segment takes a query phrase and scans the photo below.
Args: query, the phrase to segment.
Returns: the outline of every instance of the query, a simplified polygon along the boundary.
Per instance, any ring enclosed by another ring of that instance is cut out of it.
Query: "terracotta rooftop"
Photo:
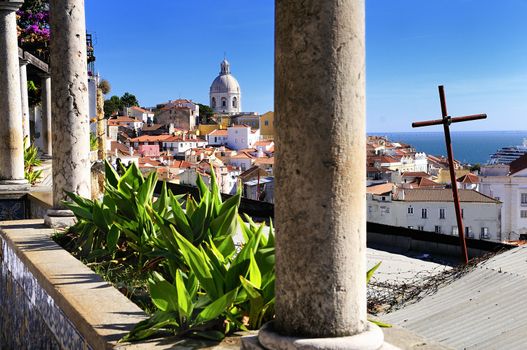
[[[131,142],[139,142],[137,143],[144,142],[161,142],[170,137],[172,137],[172,136],[168,134],[164,134],[162,135],[142,135],[138,137],[130,139]]]
[[[403,201],[424,202],[453,202],[452,189],[404,189],[404,197]],[[500,201],[488,196],[482,194],[474,190],[468,190],[460,189],[459,194],[460,202],[490,203],[500,203]],[[399,192],[399,198],[401,198],[401,192]]]
[[[220,136],[228,136],[228,131],[224,129],[216,129],[214,130],[207,135]]]
[[[457,179],[457,182],[469,184],[475,184],[479,183],[479,178],[477,175],[470,173],[467,174],[462,176]]]
[[[430,175],[428,173],[424,172],[404,172],[403,174],[402,172],[402,177],[429,177]]]
[[[382,184],[370,186],[366,188],[366,192],[369,193],[378,195],[387,193],[392,191],[393,187],[393,183],[385,183],[383,184]]]

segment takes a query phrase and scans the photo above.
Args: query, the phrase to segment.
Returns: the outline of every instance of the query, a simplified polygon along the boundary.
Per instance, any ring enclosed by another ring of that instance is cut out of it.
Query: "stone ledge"
[[[42,289],[53,300],[46,302],[56,305],[71,324],[76,328],[75,332],[83,337],[85,344],[81,349],[116,349],[125,350],[162,349],[203,349],[232,350],[240,348],[240,336],[229,337],[220,343],[202,340],[167,338],[155,339],[137,343],[117,343],[136,323],[148,317],[140,308],[130,301],[116,289],[55,243],[50,237],[56,231],[45,226],[42,220],[0,221],[0,243],[8,246],[8,250],[16,255],[15,259],[20,261]],[[14,268],[8,263],[0,250],[0,263],[2,268]],[[28,288],[27,276],[23,276],[24,280],[21,284],[23,288]],[[18,266],[12,276],[22,276]],[[58,329],[62,336],[63,329]],[[35,299],[34,295],[26,296]]]
[[[126,334],[136,323],[146,318],[146,314],[139,308],[109,284],[55,243],[49,238],[55,231],[44,226],[42,220],[23,220],[23,221],[0,222],[1,237],[15,253],[22,263],[30,272],[40,285],[93,349],[101,349],[112,348],[120,338]]]

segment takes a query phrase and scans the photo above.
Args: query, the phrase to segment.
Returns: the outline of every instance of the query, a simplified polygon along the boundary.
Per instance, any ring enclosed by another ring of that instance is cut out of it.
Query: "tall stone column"
[[[71,224],[73,220],[73,213],[65,208],[62,202],[67,199],[66,191],[73,192],[87,198],[91,196],[90,160],[88,104],[88,85],[86,43],[86,34],[84,0],[50,0],[51,57],[50,61],[51,75],[53,82],[51,86],[52,126],[52,146],[53,160],[52,164],[53,178],[53,210],[48,211],[46,222],[52,226],[65,226]]]
[[[41,84],[42,118],[42,127],[43,145],[43,149],[44,155],[48,157],[52,156],[52,129],[51,125],[52,121],[51,104],[51,79],[50,75],[44,74],[41,77]]]
[[[367,322],[366,285],[366,193],[365,64],[364,0],[277,0],[275,12],[275,58],[276,164],[275,216],[276,230],[276,321],[260,331],[258,339],[265,348],[284,349],[288,341],[291,348],[310,345],[318,349],[377,349],[383,345],[382,330]]]
[[[27,67],[30,61],[23,59],[19,59],[20,71],[20,76],[21,98],[22,117],[23,129],[23,137],[28,139],[28,144],[31,140],[30,135],[30,128],[29,105],[28,91],[27,78]]]
[[[104,117],[104,96],[101,88],[97,87],[97,100],[96,107],[97,119],[96,130],[98,150],[98,160],[105,160],[106,148],[106,121]]]
[[[0,191],[13,190],[26,190],[30,187],[24,177],[24,154],[22,120],[20,77],[16,21],[16,11],[22,5],[23,1],[5,0],[0,0],[0,124]]]

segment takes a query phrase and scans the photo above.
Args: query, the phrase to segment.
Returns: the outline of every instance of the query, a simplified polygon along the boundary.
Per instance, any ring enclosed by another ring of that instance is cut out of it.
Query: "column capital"
[[[22,66],[28,65],[30,62],[29,60],[21,58],[19,58],[19,65]]]
[[[51,78],[51,75],[49,73],[43,72],[38,72],[37,75],[42,79],[47,79]]]
[[[22,5],[24,1],[18,0],[0,0],[0,10],[17,11]]]

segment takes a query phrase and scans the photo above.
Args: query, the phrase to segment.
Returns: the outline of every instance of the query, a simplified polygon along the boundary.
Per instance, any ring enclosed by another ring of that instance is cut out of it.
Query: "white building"
[[[458,235],[457,224],[451,189],[400,189],[392,192],[392,184],[384,184],[367,188],[368,221],[393,226],[404,227],[423,231],[434,232],[447,235]],[[495,199],[472,190],[459,190],[461,206],[466,237],[471,238],[498,241],[508,240],[502,235],[501,224],[501,202]]]
[[[112,119],[108,119],[108,126],[112,126],[123,127],[137,131],[138,131],[143,127],[144,123],[141,119],[137,119],[126,116],[121,116]]]
[[[223,165],[220,161],[216,160],[213,165],[215,172],[217,183],[221,193],[235,194],[237,190],[237,179],[240,174],[240,170],[229,166]],[[206,185],[210,187],[210,183],[211,179],[210,174],[210,163],[204,161],[197,166],[199,167],[186,168],[179,176],[180,185],[181,184],[193,186],[197,186],[197,178],[199,174]]]
[[[210,106],[215,113],[230,114],[234,114],[242,112],[241,101],[241,92],[239,84],[235,77],[230,72],[230,64],[225,58],[220,65],[221,69],[219,74],[212,83],[210,89]]]
[[[522,162],[527,160],[526,156],[523,156],[509,165],[495,165],[482,167],[480,177],[480,192],[504,203],[501,212],[501,217],[502,231],[507,239],[511,240],[515,240],[519,239],[521,235],[527,234],[527,164],[523,165]]]
[[[140,107],[134,106],[132,107],[126,107],[124,113],[127,116],[131,117],[135,119],[142,120],[145,124],[149,122],[153,122],[154,112],[146,110]]]
[[[231,149],[238,150],[243,149],[252,148],[257,141],[259,141],[260,135],[259,129],[255,130],[252,130],[251,127],[244,125],[234,125],[227,128],[227,146]]]
[[[195,135],[190,135],[190,137],[184,136],[172,136],[165,138],[162,142],[162,149],[168,151],[172,155],[181,157],[186,155],[184,153],[193,148],[201,148],[207,146],[207,141],[196,137]]]
[[[206,138],[209,145],[214,146],[220,146],[225,145],[227,144],[228,134],[228,130],[216,129],[206,135]]]

